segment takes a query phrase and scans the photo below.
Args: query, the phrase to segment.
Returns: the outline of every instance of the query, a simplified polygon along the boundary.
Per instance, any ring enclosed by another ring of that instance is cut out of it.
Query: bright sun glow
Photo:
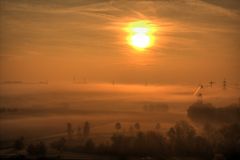
[[[152,24],[151,24],[147,21],[138,21],[130,23],[126,29],[129,34],[127,38],[128,44],[135,48],[135,49],[139,50],[143,50],[152,46],[154,42],[154,39],[153,32],[155,32],[155,29]]]
[[[143,48],[147,48],[150,44],[150,37],[148,35],[144,34],[136,33],[138,34],[136,34],[131,37],[131,45],[135,46],[133,47]]]

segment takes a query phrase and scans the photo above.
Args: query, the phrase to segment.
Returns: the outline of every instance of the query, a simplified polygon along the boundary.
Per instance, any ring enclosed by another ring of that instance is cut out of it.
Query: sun
[[[143,49],[149,47],[150,45],[150,37],[148,35],[144,34],[136,34],[132,36],[131,37],[131,45],[135,47]]]
[[[126,29],[128,33],[127,40],[128,44],[132,46],[134,48],[138,50],[143,50],[152,46],[153,46],[155,38],[154,38],[153,34],[155,31],[154,27],[153,26],[150,22],[146,21],[134,21],[136,22],[131,22]]]

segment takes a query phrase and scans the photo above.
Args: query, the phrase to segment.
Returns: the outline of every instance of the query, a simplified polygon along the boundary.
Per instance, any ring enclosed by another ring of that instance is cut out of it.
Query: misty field
[[[25,85],[21,86],[17,85],[12,85],[8,86],[1,86],[3,91],[4,90],[9,92],[1,92],[1,108],[10,109],[6,112],[1,112],[1,140],[13,139],[19,136],[23,135],[30,138],[42,137],[66,132],[66,123],[71,122],[75,128],[82,125],[86,121],[90,121],[92,128],[92,133],[111,133],[115,130],[114,125],[118,121],[124,124],[124,130],[128,130],[129,126],[134,123],[137,122],[141,123],[142,129],[147,130],[154,129],[154,127],[157,122],[161,122],[161,126],[164,128],[180,119],[186,119],[184,109],[187,102],[179,96],[174,93],[170,93],[174,90],[170,87],[162,88],[159,91],[147,86],[133,86],[132,91],[124,91],[128,86],[124,86],[98,85],[96,89],[94,85],[69,85],[73,88],[67,88],[55,89],[53,85],[51,89],[48,85]],[[154,112],[145,110],[144,106],[151,103],[170,104],[163,98],[164,91],[181,100],[171,103],[171,107],[166,111],[160,111]],[[162,101],[158,101],[156,97],[162,97]],[[155,95],[157,92],[163,95]],[[30,91],[27,87],[32,87]],[[184,93],[183,98],[187,97]]]
[[[164,85],[166,86],[148,85],[123,85],[101,84],[68,84],[44,84],[40,85],[30,84],[17,84],[1,85],[1,107],[0,136],[1,146],[3,154],[11,145],[19,137],[23,136],[28,144],[40,141],[44,141],[49,145],[56,140],[67,135],[67,124],[71,123],[74,137],[77,137],[78,128],[83,128],[85,122],[88,121],[90,125],[90,136],[96,144],[109,143],[113,133],[116,133],[116,123],[121,123],[121,133],[128,134],[130,130],[136,123],[140,124],[140,130],[143,132],[160,130],[165,135],[169,128],[178,122],[183,120],[193,125],[195,125],[187,116],[187,110],[189,106],[197,101],[197,97],[193,95],[194,86]],[[215,89],[204,91],[207,96],[203,99],[211,102],[220,107],[235,102],[237,98],[237,92],[228,91],[222,93]],[[155,128],[158,123],[160,128]],[[228,92],[227,97],[225,93]]]
[[[114,131],[114,125],[117,121],[123,123],[124,130],[128,130],[130,124],[137,122],[141,123],[142,130],[153,130],[156,123],[161,123],[162,129],[167,128],[172,124],[180,120],[186,120],[186,109],[198,99],[193,94],[194,86],[165,85],[167,86],[123,85],[99,84],[78,84],[59,83],[55,84],[44,85],[24,84],[17,84],[1,85],[1,109],[7,109],[10,111],[1,112],[1,119],[0,123],[1,131],[1,140],[13,139],[19,136],[23,135],[30,138],[42,137],[66,132],[66,123],[71,122],[75,128],[82,125],[86,121],[90,121],[92,128],[92,133],[99,133],[103,132],[110,133]],[[235,102],[237,93],[228,91],[228,95],[220,94],[215,94],[218,90],[213,91],[209,89],[206,92],[206,99],[215,103],[223,105]],[[154,104],[158,105],[167,104],[168,110],[150,111],[145,110],[144,106]]]

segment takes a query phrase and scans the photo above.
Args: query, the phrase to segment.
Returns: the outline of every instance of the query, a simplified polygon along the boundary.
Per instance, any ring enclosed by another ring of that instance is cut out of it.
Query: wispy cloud
[[[137,70],[131,69],[138,64],[146,67],[148,71],[151,70],[151,76],[160,71],[164,73],[163,64],[168,65],[175,63],[172,71],[178,71],[178,64],[185,71],[184,74],[191,72],[187,66],[181,66],[183,61],[187,63],[193,63],[197,69],[199,67],[192,62],[205,59],[201,57],[215,57],[216,66],[222,66],[226,57],[230,56],[234,57],[231,63],[235,63],[239,46],[235,43],[239,42],[239,34],[240,16],[237,4],[232,0],[228,3],[221,3],[214,0],[174,0],[170,1],[160,0],[143,0],[139,1],[115,0],[104,1],[100,0],[93,0],[89,1],[85,0],[43,0],[39,1],[31,0],[11,0],[13,1],[2,0],[0,13],[1,19],[1,28],[0,32],[1,44],[0,49],[3,59],[11,55],[31,56],[36,57],[40,55],[53,56],[63,56],[67,54],[75,61],[74,57],[80,59],[85,56],[91,57],[96,57],[101,60],[105,58],[110,60],[106,63],[113,63],[117,66],[123,66],[122,73],[118,76],[123,76],[126,71],[128,75]],[[157,26],[159,30],[155,35],[157,40],[155,46],[148,50],[151,54],[143,63],[141,59],[135,61],[132,55],[137,56],[126,43],[126,34],[122,29],[128,22],[139,19],[146,19],[151,21]],[[124,59],[122,62],[115,59],[115,57]],[[168,75],[170,71],[165,71],[165,75]],[[82,69],[89,66],[84,64]],[[163,58],[168,59],[164,63]]]

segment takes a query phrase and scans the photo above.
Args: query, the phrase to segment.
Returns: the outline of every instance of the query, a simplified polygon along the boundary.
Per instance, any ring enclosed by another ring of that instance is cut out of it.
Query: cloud
[[[198,35],[216,32],[234,32],[238,32],[238,25],[239,15],[233,11],[226,8],[220,7],[214,4],[195,0],[188,1],[184,0],[180,1],[126,1],[102,1],[95,0],[91,1],[77,1],[73,0],[67,1],[36,1],[27,0],[23,1],[2,1],[3,25],[5,30],[10,34],[3,37],[7,43],[11,43],[21,36],[23,40],[20,45],[25,46],[29,43],[37,43],[40,45],[47,45],[56,46],[53,44],[64,44],[68,47],[83,45],[88,46],[80,41],[83,38],[97,37],[91,40],[91,45],[100,45],[94,42],[99,38],[104,38],[99,33],[105,30],[104,32],[109,32],[109,36],[117,33],[129,21],[140,18],[151,19],[161,27],[162,31],[160,36],[165,38],[167,43],[161,43],[165,46],[159,46],[158,49],[172,48],[174,44],[179,50],[189,48],[183,44],[193,43]],[[119,47],[123,45],[120,41],[112,46],[120,45]],[[77,36],[81,34],[82,38]]]
[[[233,10],[234,10],[239,13],[239,11],[238,11],[240,8],[240,1],[238,0],[226,0],[228,1],[224,0],[201,0],[210,4],[212,4],[226,9]]]

